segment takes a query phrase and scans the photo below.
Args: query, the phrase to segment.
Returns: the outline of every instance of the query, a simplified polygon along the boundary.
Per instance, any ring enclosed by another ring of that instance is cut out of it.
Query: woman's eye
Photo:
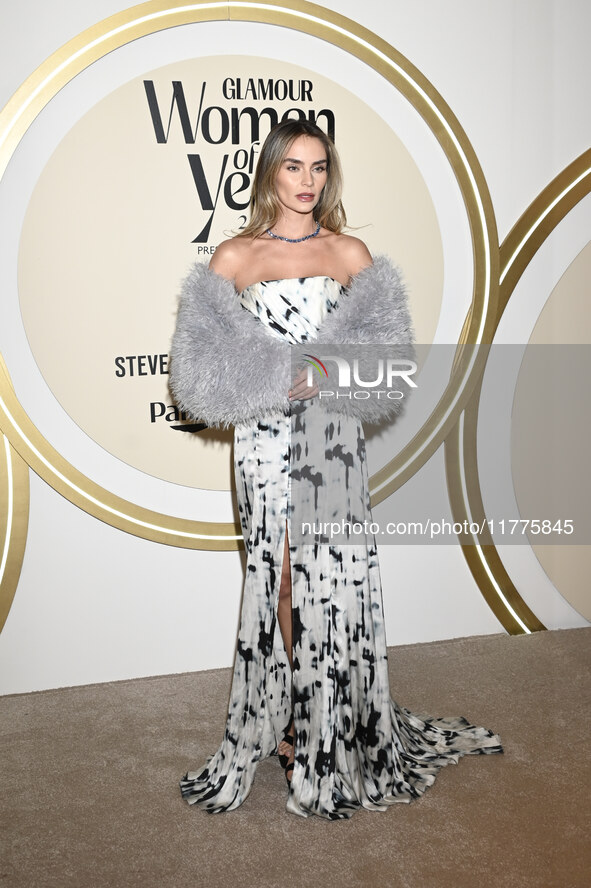
[[[318,173],[323,173],[327,170],[325,166],[321,166],[313,168],[313,172]],[[287,170],[291,172],[298,172],[300,168],[294,165],[288,165]]]

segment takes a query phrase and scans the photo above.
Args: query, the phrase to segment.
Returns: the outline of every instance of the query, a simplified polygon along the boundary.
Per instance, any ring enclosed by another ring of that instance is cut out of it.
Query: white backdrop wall
[[[0,637],[0,693],[8,693],[226,666],[232,663],[243,575],[243,556],[236,552],[207,552],[173,548],[142,540],[110,527],[76,508],[31,472],[30,524],[21,578],[9,616]],[[491,193],[501,241],[522,212],[548,182],[591,143],[591,107],[585,97],[590,73],[588,46],[591,9],[583,0],[490,0],[476,4],[463,0],[416,0],[412,3],[387,0],[325,2],[324,6],[359,22],[396,47],[433,83],[458,118],[478,156]],[[397,644],[504,631],[479,592],[458,546],[392,546],[379,549],[389,644]],[[0,104],[4,104],[38,64],[77,33],[130,4],[108,0],[22,0],[17,4],[0,0]],[[545,620],[549,628],[587,623],[563,602],[546,605]],[[422,470],[443,498],[447,497],[442,450]],[[580,231],[581,244],[590,236]]]

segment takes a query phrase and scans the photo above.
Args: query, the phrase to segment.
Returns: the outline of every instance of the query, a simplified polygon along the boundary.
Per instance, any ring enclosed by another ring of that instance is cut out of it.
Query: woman
[[[377,546],[372,535],[344,546],[317,539],[309,543],[297,533],[303,520],[314,520],[321,505],[334,510],[332,495],[338,491],[338,513],[350,519],[371,519],[362,421],[376,422],[399,413],[399,400],[324,399],[301,361],[292,372],[289,354],[302,343],[327,344],[380,343],[411,344],[412,330],[405,292],[396,270],[384,256],[373,260],[362,240],[343,234],[346,218],[341,202],[341,173],[335,146],[319,127],[305,121],[285,121],[272,129],[261,151],[252,189],[250,224],[237,236],[219,246],[208,268],[197,263],[184,283],[172,350],[171,387],[181,408],[214,426],[235,425],[234,458],[238,503],[247,556],[247,569],[229,710],[223,743],[199,771],[186,774],[180,786],[186,800],[211,812],[234,809],[247,798],[259,759],[278,753],[289,785],[287,811],[304,816],[315,814],[331,819],[350,817],[358,807],[376,810],[419,796],[434,780],[439,768],[464,754],[503,752],[498,736],[461,718],[417,717],[390,698]]]

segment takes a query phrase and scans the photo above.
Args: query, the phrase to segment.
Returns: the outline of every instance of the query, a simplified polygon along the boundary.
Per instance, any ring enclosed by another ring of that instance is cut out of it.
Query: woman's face
[[[325,148],[318,138],[302,135],[294,140],[288,148],[275,181],[276,194],[283,213],[290,210],[302,214],[311,213],[318,202],[327,179],[327,158]]]

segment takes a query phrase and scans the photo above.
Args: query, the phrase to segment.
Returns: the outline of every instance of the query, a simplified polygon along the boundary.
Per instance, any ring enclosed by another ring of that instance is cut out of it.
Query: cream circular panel
[[[486,520],[504,500],[508,517],[533,508],[531,493],[538,487],[537,509],[540,503],[539,490],[548,491],[551,458],[537,459],[540,445],[535,436],[550,418],[552,405],[543,400],[544,380],[540,374],[532,381],[527,379],[529,354],[517,344],[528,342],[555,285],[558,293],[565,292],[557,283],[588,240],[591,223],[591,151],[586,152],[551,182],[521,217],[501,247],[501,290],[493,357],[487,365],[485,375],[453,436],[445,442],[449,493],[457,519]],[[523,545],[496,545],[488,532],[474,537],[473,544],[464,546],[464,554],[485,598],[507,631],[518,634],[556,625],[587,625],[586,620],[573,608],[575,601],[583,614],[580,596],[568,590],[574,585],[575,564],[586,557],[584,546],[544,546],[543,556],[552,567],[547,572],[558,579],[556,588],[543,572],[530,544],[540,539],[526,535]],[[527,429],[525,440],[511,448],[512,431]],[[512,365],[503,371],[504,386],[499,386],[497,372],[506,356]],[[573,313],[581,302],[580,293],[570,293]],[[556,310],[556,294],[552,294],[548,311]],[[548,331],[549,314],[539,330]],[[553,337],[564,335],[564,324]],[[512,481],[515,474],[518,503]],[[585,263],[586,250],[577,261]],[[561,490],[560,506],[566,508]],[[580,508],[585,505],[578,490]],[[531,412],[533,390],[536,401]],[[526,421],[524,406],[530,414]],[[551,503],[549,496],[541,501]]]
[[[178,413],[168,389],[168,349],[174,326],[179,276],[195,259],[207,262],[226,233],[245,223],[250,185],[261,141],[273,114],[279,117],[295,108],[333,129],[347,171],[345,204],[352,223],[366,224],[374,252],[385,252],[394,241],[413,292],[422,294],[417,310],[421,342],[432,341],[440,314],[443,285],[442,249],[436,214],[425,183],[403,142],[373,109],[334,81],[283,61],[279,70],[275,60],[228,55],[182,60],[133,79],[96,104],[68,131],[44,167],[28,204],[19,247],[18,289],[22,318],[31,354],[54,397],[88,437],[124,463],[165,481],[194,488],[224,490],[231,489],[230,433],[207,428],[194,433],[195,424]],[[421,221],[421,239],[407,220],[409,206]],[[355,138],[360,129],[365,136],[362,144]]]
[[[589,310],[589,283],[591,279],[591,244],[589,242],[570,264],[552,291],[533,329],[528,344],[535,347],[528,351],[521,367],[515,391],[511,456],[513,482],[520,515],[540,514],[543,505],[583,526],[588,519],[591,496],[591,474],[589,470],[589,379],[591,375],[588,359],[591,343],[591,314]],[[591,620],[591,595],[585,578],[591,575],[591,545],[542,545],[543,538],[529,536],[533,551],[556,589],[586,620]],[[561,346],[547,350],[544,345]],[[541,390],[546,392],[546,397],[540,397]]]

